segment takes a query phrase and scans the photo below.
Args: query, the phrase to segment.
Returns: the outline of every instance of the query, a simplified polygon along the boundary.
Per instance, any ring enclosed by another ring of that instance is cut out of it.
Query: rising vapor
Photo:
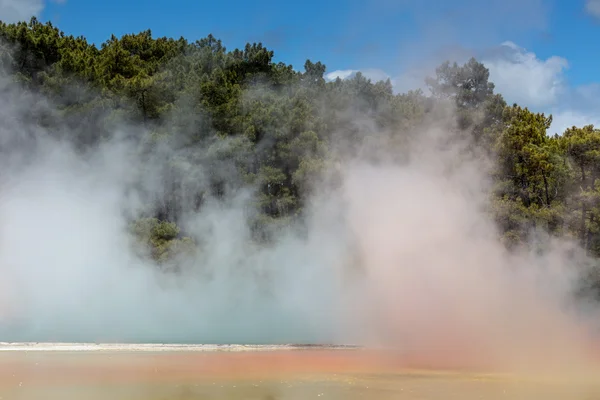
[[[315,187],[303,218],[280,230],[274,243],[259,245],[252,241],[248,220],[252,215],[255,187],[244,185],[231,161],[220,156],[229,147],[244,146],[232,140],[208,138],[204,147],[194,149],[196,164],[189,165],[190,185],[208,186],[216,161],[232,186],[227,199],[208,198],[198,210],[184,202],[178,223],[200,246],[178,274],[163,271],[135,250],[129,230],[129,217],[142,215],[149,201],[170,190],[165,172],[177,149],[167,143],[144,155],[130,137],[145,127],[118,127],[111,138],[84,152],[67,139],[57,140],[41,126],[43,116],[58,113],[41,95],[26,92],[4,79],[0,99],[2,170],[0,206],[1,336],[6,341],[96,341],[224,343],[353,343],[396,348],[407,359],[442,364],[476,363],[508,366],[540,364],[584,363],[589,352],[588,335],[595,329],[598,313],[576,294],[587,260],[573,244],[557,240],[543,251],[508,252],[498,238],[498,233],[486,212],[489,206],[486,162],[465,152],[464,138],[454,138],[451,107],[439,113],[439,119],[415,130],[405,158],[388,149],[394,132],[380,132],[370,120],[351,121],[360,132],[373,136],[368,147],[350,150],[350,143],[336,143],[336,160]],[[69,138],[69,126],[59,137]]]

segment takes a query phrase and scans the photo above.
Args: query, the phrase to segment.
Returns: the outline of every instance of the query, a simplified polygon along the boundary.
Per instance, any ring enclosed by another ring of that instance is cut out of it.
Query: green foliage
[[[504,121],[504,128],[497,141],[497,150],[498,160],[496,177],[498,184],[498,193],[505,205],[504,211],[510,214],[509,219],[499,225],[507,232],[512,232],[512,237],[526,238],[529,231],[541,228],[556,234],[563,232],[565,185],[569,173],[559,139],[548,137],[546,133],[553,119],[544,115],[533,113],[526,108],[514,105],[505,108],[503,117]]]
[[[573,178],[570,182],[571,186],[569,204],[574,214],[579,214],[578,223],[574,222],[578,218],[571,218],[571,229],[577,231],[581,245],[596,255],[600,255],[600,243],[599,239],[600,225],[600,131],[591,125],[580,128],[574,127],[567,129],[562,137],[562,147],[566,153],[573,172]]]
[[[275,232],[302,214],[306,200],[319,186],[323,173],[332,170],[340,154],[357,154],[366,146],[379,146],[402,161],[412,136],[436,117],[436,112],[450,102],[458,115],[454,133],[470,138],[474,149],[494,159],[491,212],[508,247],[525,244],[532,230],[543,229],[551,234],[577,237],[590,253],[600,257],[600,131],[591,126],[569,128],[562,136],[546,136],[553,117],[535,113],[518,105],[508,106],[489,79],[489,70],[473,58],[463,65],[447,62],[436,68],[436,76],[425,80],[433,96],[417,91],[394,93],[391,81],[372,82],[359,72],[350,79],[325,82],[326,65],[307,60],[301,73],[288,64],[274,62],[274,52],[257,43],[248,43],[241,49],[227,50],[220,40],[211,35],[191,43],[185,39],[155,38],[150,30],[109,39],[98,48],[84,38],[66,35],[51,24],[34,20],[12,24],[0,23],[0,67],[11,74],[12,80],[35,92],[42,92],[58,109],[57,115],[36,117],[57,136],[67,130],[80,149],[92,146],[107,138],[114,126],[125,123],[146,128],[135,137],[143,155],[167,142],[177,151],[164,171],[165,195],[150,204],[149,217],[132,222],[132,234],[153,259],[164,265],[197,248],[192,238],[182,236],[177,224],[183,208],[201,209],[207,198],[224,199],[229,191],[250,183],[259,189],[255,199],[256,209],[249,222],[256,233]]]
[[[436,69],[436,78],[427,78],[426,82],[435,97],[449,98],[453,98],[456,104],[459,108],[470,109],[479,108],[489,97],[493,95],[494,84],[489,81],[489,70],[482,64],[472,58],[464,65],[460,66],[456,63],[450,64],[449,60]]]
[[[150,256],[156,261],[163,264],[187,253],[194,253],[195,247],[193,240],[188,237],[180,237],[180,228],[173,222],[160,221],[155,218],[143,218],[132,223],[131,230],[136,240],[136,244],[141,245],[143,249],[150,249]]]

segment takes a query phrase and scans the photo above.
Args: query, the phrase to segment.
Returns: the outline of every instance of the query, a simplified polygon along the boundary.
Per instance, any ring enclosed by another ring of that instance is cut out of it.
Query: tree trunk
[[[580,225],[581,245],[586,249],[586,225],[585,223],[587,211],[584,197],[582,198],[581,205],[581,218]],[[584,166],[582,163],[581,167],[582,181],[582,190],[585,190],[585,184],[586,178]]]
[[[545,191],[546,203],[547,206],[550,207],[550,200],[548,183],[547,178],[545,173],[542,173]]]
[[[591,229],[588,229],[587,231],[586,248],[585,246],[586,253],[588,253],[589,254],[592,242],[593,236]],[[592,212],[590,215],[590,225],[592,226],[594,222],[594,215]]]

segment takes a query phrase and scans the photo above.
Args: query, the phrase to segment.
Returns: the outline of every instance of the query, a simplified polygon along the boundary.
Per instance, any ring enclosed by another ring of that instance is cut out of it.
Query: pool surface
[[[600,369],[582,374],[527,375],[467,370],[435,370],[424,368],[407,367],[394,358],[357,349],[245,349],[241,351],[216,349],[190,350],[185,348],[175,349],[99,349],[92,351],[65,347],[51,350],[39,347],[35,349],[22,348],[17,351],[0,351],[0,399],[97,400],[132,400],[255,399],[260,400],[295,399],[462,399],[553,399],[588,400],[600,398]]]

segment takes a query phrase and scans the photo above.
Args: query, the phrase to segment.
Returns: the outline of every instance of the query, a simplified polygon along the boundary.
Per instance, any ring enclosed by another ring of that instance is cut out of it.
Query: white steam
[[[167,159],[164,147],[148,162],[139,157],[130,143],[117,135],[92,152],[78,153],[65,141],[53,140],[31,117],[30,99],[7,84],[0,95],[2,147],[0,201],[0,272],[2,276],[0,333],[5,340],[262,343],[355,341],[398,346],[408,353],[430,358],[455,356],[491,362],[520,363],[544,355],[554,360],[583,359],[587,330],[593,326],[573,294],[579,275],[566,243],[556,243],[543,254],[508,254],[499,241],[494,226],[484,211],[487,204],[485,167],[478,161],[464,159],[458,146],[448,146],[449,129],[430,129],[415,136],[411,162],[378,164],[352,159],[341,163],[342,188],[323,183],[316,189],[303,226],[292,226],[280,235],[274,245],[262,247],[252,243],[246,221],[251,196],[245,191],[236,192],[223,202],[208,200],[198,212],[186,209],[180,225],[203,244],[198,255],[180,275],[165,274],[133,252],[125,215],[135,215],[154,194],[170,190],[152,172]],[[204,178],[212,154],[198,154],[198,165],[191,166],[195,177]],[[364,158],[395,159],[376,146],[362,153]],[[151,171],[140,177],[139,171]]]

